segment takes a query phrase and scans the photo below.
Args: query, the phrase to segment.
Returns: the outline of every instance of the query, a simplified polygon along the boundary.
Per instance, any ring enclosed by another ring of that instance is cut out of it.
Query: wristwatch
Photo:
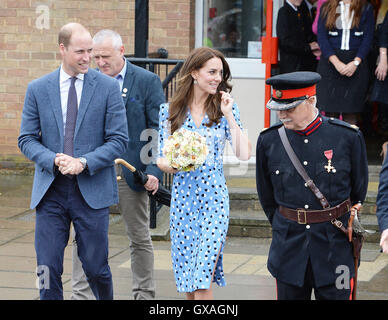
[[[360,61],[358,60],[353,60],[353,62],[355,66],[359,66],[360,65]]]
[[[83,167],[83,169],[86,169],[87,167],[87,162],[86,158],[82,157],[79,157],[79,159]]]

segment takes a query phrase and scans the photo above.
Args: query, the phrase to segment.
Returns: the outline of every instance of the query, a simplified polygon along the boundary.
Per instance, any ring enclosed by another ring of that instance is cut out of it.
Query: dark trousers
[[[97,299],[108,300],[113,299],[113,290],[112,275],[108,263],[108,242],[109,208],[93,209],[87,205],[78,187],[76,178],[70,179],[62,175],[58,175],[37,207],[36,212],[35,246],[37,257],[37,274],[41,300],[63,300],[62,280],[64,251],[69,239],[70,227],[72,221],[76,234],[76,239],[78,246],[78,254],[89,283],[92,290]]]
[[[277,279],[276,281],[277,293],[277,300],[311,300],[312,291],[314,288],[314,295],[316,300],[351,300],[351,296],[353,285],[353,279],[350,280],[350,284],[349,289],[340,288],[340,289],[337,288],[335,283],[333,284],[317,288],[314,282],[314,277],[310,261],[309,261],[307,265],[304,283],[305,284],[301,287],[296,286],[282,282]]]

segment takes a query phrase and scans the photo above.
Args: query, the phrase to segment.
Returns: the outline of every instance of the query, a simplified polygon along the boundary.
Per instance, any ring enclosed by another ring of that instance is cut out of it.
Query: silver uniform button
[[[275,173],[277,175],[281,172],[278,170],[276,170]]]
[[[310,229],[310,225],[306,225],[306,229]]]
[[[302,163],[306,166],[308,163],[309,162],[305,161]]]
[[[304,207],[306,209],[310,208],[308,207],[310,206],[306,204]]]
[[[307,144],[309,141],[308,139],[305,139],[304,142],[305,143]]]

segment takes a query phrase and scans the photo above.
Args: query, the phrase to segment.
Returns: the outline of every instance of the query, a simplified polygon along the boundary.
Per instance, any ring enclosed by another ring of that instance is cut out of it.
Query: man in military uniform
[[[342,121],[321,116],[316,106],[315,86],[321,77],[316,72],[295,72],[271,77],[265,82],[273,87],[272,97],[266,107],[277,111],[280,122],[265,130],[259,135],[256,153],[256,180],[259,199],[272,227],[272,240],[268,260],[268,269],[277,281],[277,299],[310,299],[313,288],[316,299],[351,299],[355,270],[352,248],[352,244],[345,235],[335,224],[347,228],[351,207],[364,201],[367,192],[368,170],[365,144],[362,134],[359,130]],[[283,126],[291,146],[305,171],[317,188],[328,202],[324,209],[321,202],[310,188],[311,182],[306,183],[291,161],[281,140],[278,130]]]

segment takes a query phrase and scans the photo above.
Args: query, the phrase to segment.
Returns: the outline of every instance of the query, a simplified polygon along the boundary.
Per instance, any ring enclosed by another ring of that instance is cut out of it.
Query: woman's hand
[[[345,75],[346,68],[346,64],[344,64],[344,63],[340,61],[335,64],[334,65],[334,66],[338,72],[342,75]]]
[[[237,124],[234,116],[232,111],[234,100],[230,94],[221,90],[220,92],[222,94],[221,101],[221,110],[223,113],[225,118],[228,122],[232,138],[232,148],[234,153],[239,160],[246,161],[250,159],[251,155],[251,150],[252,148],[250,143],[246,134],[243,133],[241,129]]]
[[[381,81],[384,81],[387,74],[388,66],[387,59],[387,55],[381,55],[380,53],[380,60],[378,65],[375,71],[376,78]]]
[[[354,63],[354,61],[352,61],[347,64],[346,64],[344,69],[343,70],[343,75],[347,76],[348,77],[352,77],[355,72],[357,68],[357,67]]]
[[[329,61],[330,61],[337,71],[339,73],[342,75],[345,75],[345,69],[346,65],[341,61],[340,61],[336,55],[333,55],[329,57]]]
[[[220,91],[221,97],[221,110],[225,117],[226,116],[232,114],[232,109],[234,101],[234,100],[231,95],[227,92],[223,91]]]
[[[156,163],[159,169],[163,171],[164,172],[174,174],[178,172],[178,170],[170,166],[169,166],[168,162],[166,158],[158,158]]]

